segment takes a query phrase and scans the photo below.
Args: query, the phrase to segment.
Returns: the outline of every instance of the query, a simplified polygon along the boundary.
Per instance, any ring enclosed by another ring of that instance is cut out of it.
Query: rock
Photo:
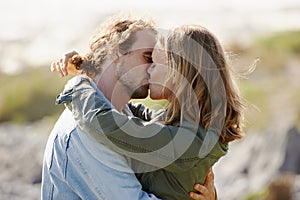
[[[286,145],[285,152],[285,156],[284,161],[281,167],[280,168],[280,172],[289,172],[297,174],[300,174],[300,134],[296,127],[292,127],[288,132],[286,140],[287,140]]]

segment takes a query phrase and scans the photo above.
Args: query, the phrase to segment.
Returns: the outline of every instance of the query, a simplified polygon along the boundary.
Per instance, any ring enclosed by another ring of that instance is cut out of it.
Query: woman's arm
[[[129,108],[133,115],[134,116],[139,118],[143,120],[144,121],[151,121],[153,118],[153,114],[154,116],[155,111],[146,107],[142,104],[138,103],[140,104],[135,104],[131,102],[130,102],[127,104]]]
[[[61,103],[71,101],[68,105],[71,109],[75,118],[78,122],[80,127],[88,133],[99,142],[104,143],[120,153],[133,158],[150,165],[176,172],[184,171],[188,170],[199,162],[199,151],[202,144],[202,139],[196,136],[197,130],[188,124],[181,127],[165,126],[158,123],[151,123],[145,122],[138,118],[125,116],[116,111],[109,102],[103,95],[96,92],[87,79],[75,82],[75,87],[64,92],[58,100]]]
[[[70,62],[73,56],[78,54],[79,53],[74,50],[73,51],[67,52],[62,56],[59,61],[55,61],[51,63],[50,70],[53,72],[58,72],[60,77],[63,77],[68,75],[69,74],[73,76],[74,76],[80,73],[80,70],[77,70],[75,66]]]
[[[195,184],[194,187],[194,189],[198,192],[190,192],[190,194],[191,198],[201,200],[217,200],[217,194],[216,189],[214,183],[214,174],[211,168],[209,172],[210,173],[208,173],[204,184],[203,185],[199,184]]]

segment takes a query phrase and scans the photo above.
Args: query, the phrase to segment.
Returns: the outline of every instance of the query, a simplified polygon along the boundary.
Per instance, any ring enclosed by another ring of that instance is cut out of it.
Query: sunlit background
[[[129,1],[67,0],[11,0],[1,1],[0,12],[0,137],[0,199],[40,199],[40,188],[42,157],[47,138],[63,107],[53,105],[55,98],[69,78],[60,79],[57,74],[52,74],[49,68],[51,61],[58,60],[66,51],[75,50],[83,53],[87,50],[89,39],[102,21],[114,14],[123,13],[155,20],[160,28],[167,29],[184,24],[199,24],[208,28],[217,36],[227,51],[234,67],[237,71],[242,72],[258,60],[256,69],[253,73],[238,81],[242,93],[249,103],[247,112],[246,135],[244,140],[232,143],[228,155],[220,160],[214,168],[216,186],[220,200],[233,200],[276,199],[276,191],[289,200],[288,193],[295,199],[300,199],[300,179],[296,172],[291,171],[288,175],[280,170],[285,161],[290,129],[297,124],[296,119],[300,112],[300,0],[254,0],[250,1],[228,0],[209,1],[177,0],[152,1],[136,0]],[[296,168],[300,169],[300,150],[294,149],[293,152],[298,159]],[[146,101],[148,106],[154,103]]]

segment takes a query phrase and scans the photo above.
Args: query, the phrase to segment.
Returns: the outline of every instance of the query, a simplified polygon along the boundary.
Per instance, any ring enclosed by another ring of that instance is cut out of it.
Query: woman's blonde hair
[[[141,30],[148,30],[156,34],[155,26],[153,21],[140,19],[134,19],[130,17],[116,15],[118,16],[114,16],[101,25],[98,30],[91,39],[89,45],[90,46],[89,51],[85,56],[75,55],[71,60],[72,64],[74,64],[78,70],[82,70],[82,72],[92,77],[101,72],[102,67],[104,62],[110,54],[117,50],[122,54],[126,54],[130,49],[132,45],[136,40],[135,33]]]
[[[232,76],[231,71],[227,63],[224,51],[215,36],[206,29],[197,25],[184,25],[173,30],[169,35],[167,41],[167,60],[169,68],[170,76],[173,76],[173,82],[174,86],[173,91],[174,98],[169,99],[169,103],[166,116],[166,124],[175,124],[184,120],[197,120],[207,131],[210,129],[216,131],[220,135],[219,140],[223,143],[227,143],[236,139],[240,139],[243,135],[242,126],[243,128],[243,115],[244,105],[240,96],[239,91]]]

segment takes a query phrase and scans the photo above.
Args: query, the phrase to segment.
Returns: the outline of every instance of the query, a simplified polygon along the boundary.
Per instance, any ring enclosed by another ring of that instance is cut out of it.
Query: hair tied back
[[[75,64],[75,68],[78,70],[82,69],[81,68],[81,64],[83,63],[84,59],[83,57],[77,54],[78,55],[74,55],[71,59],[70,61],[74,66]]]

